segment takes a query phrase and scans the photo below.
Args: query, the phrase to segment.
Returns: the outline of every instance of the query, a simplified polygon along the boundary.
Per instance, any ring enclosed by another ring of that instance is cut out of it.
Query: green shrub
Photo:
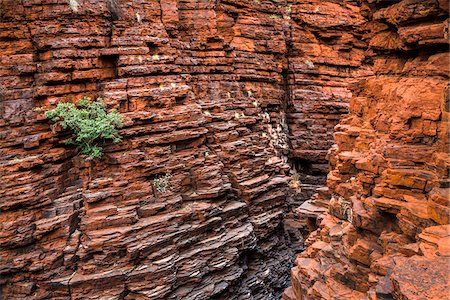
[[[62,128],[71,130],[73,134],[71,138],[65,141],[66,144],[72,144],[76,145],[82,153],[87,155],[92,158],[97,158],[102,156],[102,147],[100,146],[105,140],[110,139],[116,143],[120,142],[121,138],[117,129],[123,126],[123,118],[115,109],[108,113],[104,104],[100,98],[93,102],[89,98],[85,97],[76,104],[70,103],[59,103],[55,109],[46,112],[45,116],[55,122],[60,122]]]

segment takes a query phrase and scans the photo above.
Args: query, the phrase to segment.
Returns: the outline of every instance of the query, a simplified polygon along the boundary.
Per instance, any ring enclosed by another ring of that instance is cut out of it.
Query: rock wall
[[[291,149],[290,156],[294,165],[301,175],[302,186],[309,198],[316,188],[325,184],[327,169],[326,153],[333,143],[333,129],[343,114],[347,114],[351,92],[348,88],[349,84],[361,77],[368,75],[371,71],[365,60],[365,43],[361,40],[364,33],[364,25],[366,21],[358,6],[357,1],[293,1],[291,8],[292,27],[288,59],[291,74],[290,81],[290,100],[288,109]]]
[[[336,126],[335,143],[330,152],[331,169],[327,182],[331,195],[327,212],[319,218],[320,227],[308,237],[306,250],[297,257],[296,266],[291,271],[292,285],[283,295],[283,299],[446,299],[450,291],[450,282],[448,277],[450,229],[449,224],[450,203],[449,172],[450,165],[448,132],[449,110],[448,82],[449,77],[448,24],[448,1],[369,1],[360,7],[368,17],[367,32],[363,40],[368,43],[367,57],[373,61],[374,74],[354,85],[349,114]]]
[[[285,216],[324,183],[326,168],[325,154],[331,143],[333,128],[342,114],[346,113],[351,94],[346,87],[353,79],[364,75],[360,25],[364,23],[356,1],[314,1],[166,0],[162,1],[74,0],[17,1],[3,0],[0,4],[0,162],[1,166],[0,193],[0,299],[277,299],[288,283],[294,255],[302,246],[299,223]],[[75,102],[85,96],[103,98],[108,107],[118,109],[126,119],[122,143],[115,145],[107,144],[103,159],[90,161],[62,142],[68,133],[50,125],[43,113],[61,101]],[[170,173],[170,185],[166,192],[159,192],[154,185],[154,179]]]
[[[0,1],[0,175],[0,297],[7,299],[276,299],[289,282],[289,272],[295,252],[302,250],[301,232],[317,228],[313,221],[330,205],[319,230],[309,235],[307,251],[300,255],[292,272],[293,288],[284,293],[286,298],[375,297],[411,297],[408,292],[418,294],[404,279],[446,255],[448,214],[448,68],[448,8],[445,1],[267,0],[172,0],[156,1],[80,0]],[[126,118],[122,144],[106,145],[104,158],[90,162],[62,142],[68,133],[50,125],[42,113],[60,101],[74,102],[85,96],[103,98],[109,108],[117,108]],[[334,146],[329,154],[332,170],[328,176],[328,189],[324,187],[327,170],[326,154],[333,142],[333,128],[350,107],[351,114],[338,124]],[[154,186],[155,177],[171,174],[168,191],[160,192]],[[437,268],[431,280],[441,280],[443,269]],[[296,208],[315,193],[311,200]]]
[[[348,86],[373,73],[365,53],[367,46],[362,39],[366,31],[366,18],[357,1],[296,0],[289,6],[291,31],[287,42],[289,75],[287,115],[289,132],[289,161],[297,178],[301,181],[301,192],[295,197],[289,198],[290,212],[286,219],[287,227],[296,229],[304,235],[313,229],[307,217],[299,216],[297,209],[305,200],[316,197],[316,192],[327,194],[328,190],[325,186],[328,169],[327,152],[333,143],[333,130],[342,116],[348,113],[349,102],[352,94]],[[324,205],[308,206],[308,214],[315,215],[325,210]]]

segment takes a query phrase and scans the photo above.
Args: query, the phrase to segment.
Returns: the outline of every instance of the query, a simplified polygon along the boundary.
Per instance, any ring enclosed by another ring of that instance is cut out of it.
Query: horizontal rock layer
[[[0,162],[1,166],[0,193],[0,294],[3,299],[241,299],[277,299],[287,284],[295,250],[301,249],[300,223],[289,213],[325,182],[326,152],[332,143],[332,131],[342,114],[346,113],[351,95],[347,84],[371,71],[366,66],[362,37],[364,20],[356,1],[251,1],[229,0],[218,1],[170,0],[159,1],[73,0],[19,1],[5,0],[0,3]],[[126,117],[122,143],[106,144],[104,158],[87,162],[74,148],[62,144],[68,133],[51,127],[43,113],[61,101],[75,102],[85,96],[103,98],[108,107],[117,109]],[[162,193],[154,185],[155,179],[170,173],[168,190]]]
[[[336,126],[335,143],[330,152],[331,171],[327,181],[330,197],[321,193],[297,210],[301,216],[320,220],[319,228],[308,237],[306,250],[297,257],[296,266],[291,270],[292,286],[283,295],[283,299],[446,299],[450,290],[450,282],[448,277],[450,230],[449,219],[450,205],[449,170],[450,165],[448,132],[449,112],[448,81],[449,77],[448,24],[448,4],[444,1],[426,1],[405,0],[401,1],[368,1],[366,8],[368,13],[367,33],[363,39],[369,45],[367,54],[373,62],[374,76],[368,76],[353,87],[354,95],[350,102],[350,114]]]

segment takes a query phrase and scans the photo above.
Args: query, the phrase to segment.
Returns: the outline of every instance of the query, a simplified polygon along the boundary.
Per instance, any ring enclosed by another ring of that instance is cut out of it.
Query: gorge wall
[[[301,218],[313,217],[313,208],[329,201],[328,211],[317,217],[320,225],[317,231],[311,233],[305,243],[308,248],[296,258],[296,266],[292,270],[292,287],[285,291],[282,299],[446,299],[450,293],[450,281],[448,275],[450,260],[450,243],[449,206],[450,202],[449,171],[450,164],[448,135],[449,109],[448,79],[449,73],[448,29],[448,1],[373,1],[363,9],[367,16],[367,33],[363,39],[369,46],[367,54],[373,61],[373,74],[353,86],[353,96],[350,102],[350,113],[336,126],[335,143],[330,152],[331,171],[328,175],[329,198],[319,195],[302,205],[298,210]]]
[[[363,75],[363,44],[357,29],[364,22],[355,1],[241,1],[171,0],[157,1],[69,0],[24,1],[2,0],[0,8],[1,185],[0,220],[0,282],[2,299],[277,299],[289,283],[289,272],[296,252],[302,249],[301,223],[293,210],[325,183],[327,149],[332,145],[332,132],[341,115],[347,112],[350,95],[347,86],[351,79]],[[126,120],[121,144],[105,146],[105,155],[99,160],[87,160],[72,147],[62,144],[68,134],[45,119],[44,112],[62,101],[76,102],[84,96],[103,98],[108,107],[118,109]],[[169,189],[163,193],[154,188],[154,178],[171,174]]]
[[[4,0],[0,2],[0,196],[0,299],[278,299],[292,278],[293,287],[283,294],[288,298],[367,297],[378,283],[407,276],[408,267],[388,271],[392,259],[406,266],[405,258],[419,253],[427,258],[413,258],[417,268],[435,258],[438,237],[446,235],[442,225],[447,224],[448,157],[447,148],[448,93],[444,90],[448,79],[446,11],[443,1],[269,0],[121,0]],[[90,161],[62,142],[68,133],[49,123],[42,113],[62,101],[75,102],[85,96],[103,98],[108,107],[118,109],[126,120],[121,144],[107,144],[103,158]],[[289,273],[296,254],[303,249],[302,235],[316,228],[317,216],[323,223],[306,241],[308,248],[296,260],[297,266]],[[171,174],[168,191],[162,193],[154,187],[154,178]],[[338,125],[333,148],[329,154],[332,170],[324,187],[328,171],[327,152],[333,144],[333,130],[350,105],[351,113]],[[324,213],[331,198],[329,213]]]

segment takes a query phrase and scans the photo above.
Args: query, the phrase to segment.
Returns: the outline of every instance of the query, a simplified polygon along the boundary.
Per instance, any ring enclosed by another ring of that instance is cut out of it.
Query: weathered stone
[[[362,13],[366,19],[364,37],[372,51],[365,54],[374,62],[367,68],[375,74],[367,73],[360,82],[351,86],[353,94],[350,104],[350,114],[342,119],[335,128],[335,144],[329,151],[330,172],[326,183],[332,193],[327,213],[314,217],[323,220],[316,231],[312,232],[304,242],[307,247],[297,260],[297,266],[291,270],[294,299],[352,299],[351,291],[358,294],[360,299],[443,299],[449,292],[448,261],[449,249],[448,244],[449,202],[448,111],[444,106],[448,97],[448,4],[438,0],[422,1],[415,0],[383,1],[369,0]],[[310,266],[320,265],[323,271],[319,277],[313,272],[301,271],[300,262]],[[334,251],[328,251],[325,246],[319,249],[317,245],[330,245]],[[297,210],[301,215],[310,216],[309,211]],[[352,226],[353,230],[340,230]],[[339,225],[333,216],[340,218]]]
[[[288,197],[305,197],[289,187],[293,170],[286,161],[289,152],[287,114],[301,109],[299,101],[288,109],[289,90],[301,89],[292,78],[297,71],[287,57],[294,59],[292,38],[300,38],[291,27],[290,11],[276,3],[237,1],[115,1],[27,1],[18,4],[8,0],[0,4],[0,150],[1,154],[0,255],[1,275],[0,292],[2,299],[122,298],[181,299],[236,298],[249,297],[276,299],[287,285],[294,255],[283,217],[295,207],[286,205]],[[103,158],[87,162],[75,149],[62,143],[68,133],[57,126],[50,127],[43,113],[61,101],[74,102],[85,96],[103,98],[108,108],[117,108],[125,118],[121,144],[105,144]],[[345,109],[348,92],[344,85],[337,88],[333,100],[337,110],[322,104],[323,114],[332,116],[331,121],[313,118],[319,129],[316,133],[326,139],[306,150],[321,153],[321,161],[310,170],[321,174],[311,180],[316,188],[326,172],[325,156],[334,126]],[[154,187],[154,178],[171,173],[169,186],[164,193]],[[330,62],[358,64],[362,56],[340,60],[332,49],[328,49]],[[292,226],[296,244],[301,236]],[[325,88],[323,95],[332,96],[331,88]],[[301,175],[310,176],[309,171],[300,171]]]
[[[254,1],[233,0],[219,1],[174,0],[156,1],[90,1],[70,0],[20,1],[4,0],[0,7],[0,197],[0,295],[6,299],[213,299],[278,299],[288,282],[294,253],[303,247],[302,234],[311,233],[291,272],[292,287],[283,294],[284,299],[339,299],[414,298],[441,299],[448,293],[448,279],[443,277],[449,254],[447,226],[449,222],[448,87],[448,2],[439,0],[363,1],[346,0]],[[116,108],[126,117],[120,144],[106,144],[103,159],[86,161],[74,148],[61,143],[69,134],[57,125],[50,128],[43,112],[62,101],[75,102],[84,96],[104,98],[107,108]],[[170,173],[170,184],[164,192],[154,186],[154,179]],[[327,182],[329,190],[320,189]]]
[[[392,280],[394,287],[393,293],[395,298],[402,299],[445,299],[448,295],[450,291],[450,283],[448,279],[448,269],[449,259],[440,259],[430,260],[423,257],[415,256],[411,258],[396,258],[395,261],[396,266],[393,271]]]

